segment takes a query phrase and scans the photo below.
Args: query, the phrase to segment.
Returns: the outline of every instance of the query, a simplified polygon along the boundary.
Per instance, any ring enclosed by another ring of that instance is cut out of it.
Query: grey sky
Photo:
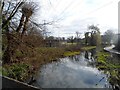
[[[51,26],[48,26],[48,31],[52,32],[51,35],[62,37],[64,36],[66,37],[71,36],[73,35],[74,37],[76,31],[80,32],[80,33],[84,34],[85,31],[87,31],[87,26],[93,24],[98,25],[101,31],[101,33],[103,33],[108,29],[112,29],[117,30],[114,32],[117,32],[118,24],[118,1],[120,0],[38,0],[40,1],[39,3],[41,7],[41,8],[40,12],[37,13],[38,17],[37,19],[39,22],[40,23],[44,21],[42,20],[46,20],[46,22],[53,21],[57,21],[56,23]]]

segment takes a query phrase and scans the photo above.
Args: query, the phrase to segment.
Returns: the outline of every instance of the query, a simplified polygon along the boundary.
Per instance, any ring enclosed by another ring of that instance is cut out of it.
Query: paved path
[[[108,47],[103,48],[105,49],[103,50],[109,51],[111,53],[119,54],[120,56],[120,51],[113,49],[115,46],[116,45],[112,45]]]

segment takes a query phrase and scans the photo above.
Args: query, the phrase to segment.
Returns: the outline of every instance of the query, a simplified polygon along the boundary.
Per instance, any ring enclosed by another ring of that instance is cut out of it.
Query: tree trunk
[[[29,20],[29,18],[27,16],[26,19],[24,23],[23,31],[22,32],[21,37],[23,37],[23,34],[24,36],[26,29],[27,31],[27,24]]]
[[[19,32],[23,25],[24,21],[24,19],[25,15],[23,14],[22,14],[20,22],[18,27],[16,31],[17,32]]]

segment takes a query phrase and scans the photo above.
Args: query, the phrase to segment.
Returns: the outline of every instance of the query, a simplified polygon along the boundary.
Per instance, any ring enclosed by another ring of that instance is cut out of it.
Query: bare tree
[[[4,18],[3,21],[2,28],[3,30],[6,26],[7,28],[7,26],[10,21],[15,15],[19,9],[24,3],[23,1],[19,1],[16,5],[11,11],[10,9],[10,15],[8,16],[7,14],[10,7],[10,2],[8,2],[9,4],[8,8],[6,12],[7,13],[2,13]],[[3,9],[5,5],[3,4],[5,4],[3,0],[2,7],[2,12],[3,10]],[[8,17],[4,17],[4,15],[6,16]]]
[[[104,41],[108,43],[109,44],[110,44],[113,38],[114,34],[112,30],[108,30],[104,33],[105,37],[104,35]]]
[[[20,37],[23,37],[25,32],[26,32],[28,23],[29,22],[31,17],[34,13],[36,9],[36,5],[34,3],[28,2],[24,2],[24,0],[20,0],[16,2],[14,1],[15,2],[6,2],[6,4],[8,3],[8,5],[6,5],[5,4],[3,1],[2,5],[3,3],[2,7],[3,5],[2,10],[3,8],[2,12],[3,10],[2,14],[3,18],[2,26],[3,32],[3,36],[7,37],[6,38],[7,44],[6,44],[7,46],[4,52],[3,59],[5,64],[6,63],[7,63],[11,61],[11,56],[13,56],[15,51],[21,43],[21,39],[23,39]],[[20,20],[20,22],[19,19],[19,18],[17,14],[21,15]],[[19,22],[15,22],[13,21],[18,20]],[[15,27],[15,28],[13,27],[14,25]],[[7,9],[5,8],[8,7]]]
[[[77,31],[76,34],[76,39],[77,45],[79,43],[80,35],[81,33]]]

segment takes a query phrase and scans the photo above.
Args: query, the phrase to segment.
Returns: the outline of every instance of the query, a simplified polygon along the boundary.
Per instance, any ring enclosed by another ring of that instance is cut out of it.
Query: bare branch
[[[10,1],[6,12],[5,15],[7,14],[10,8],[11,4]]]
[[[2,5],[1,9],[1,13],[2,13],[5,3],[1,1]]]
[[[23,6],[24,2],[19,2],[13,10],[10,15],[4,23],[3,22],[2,28],[4,29],[8,23],[16,13],[21,6],[22,4]]]

